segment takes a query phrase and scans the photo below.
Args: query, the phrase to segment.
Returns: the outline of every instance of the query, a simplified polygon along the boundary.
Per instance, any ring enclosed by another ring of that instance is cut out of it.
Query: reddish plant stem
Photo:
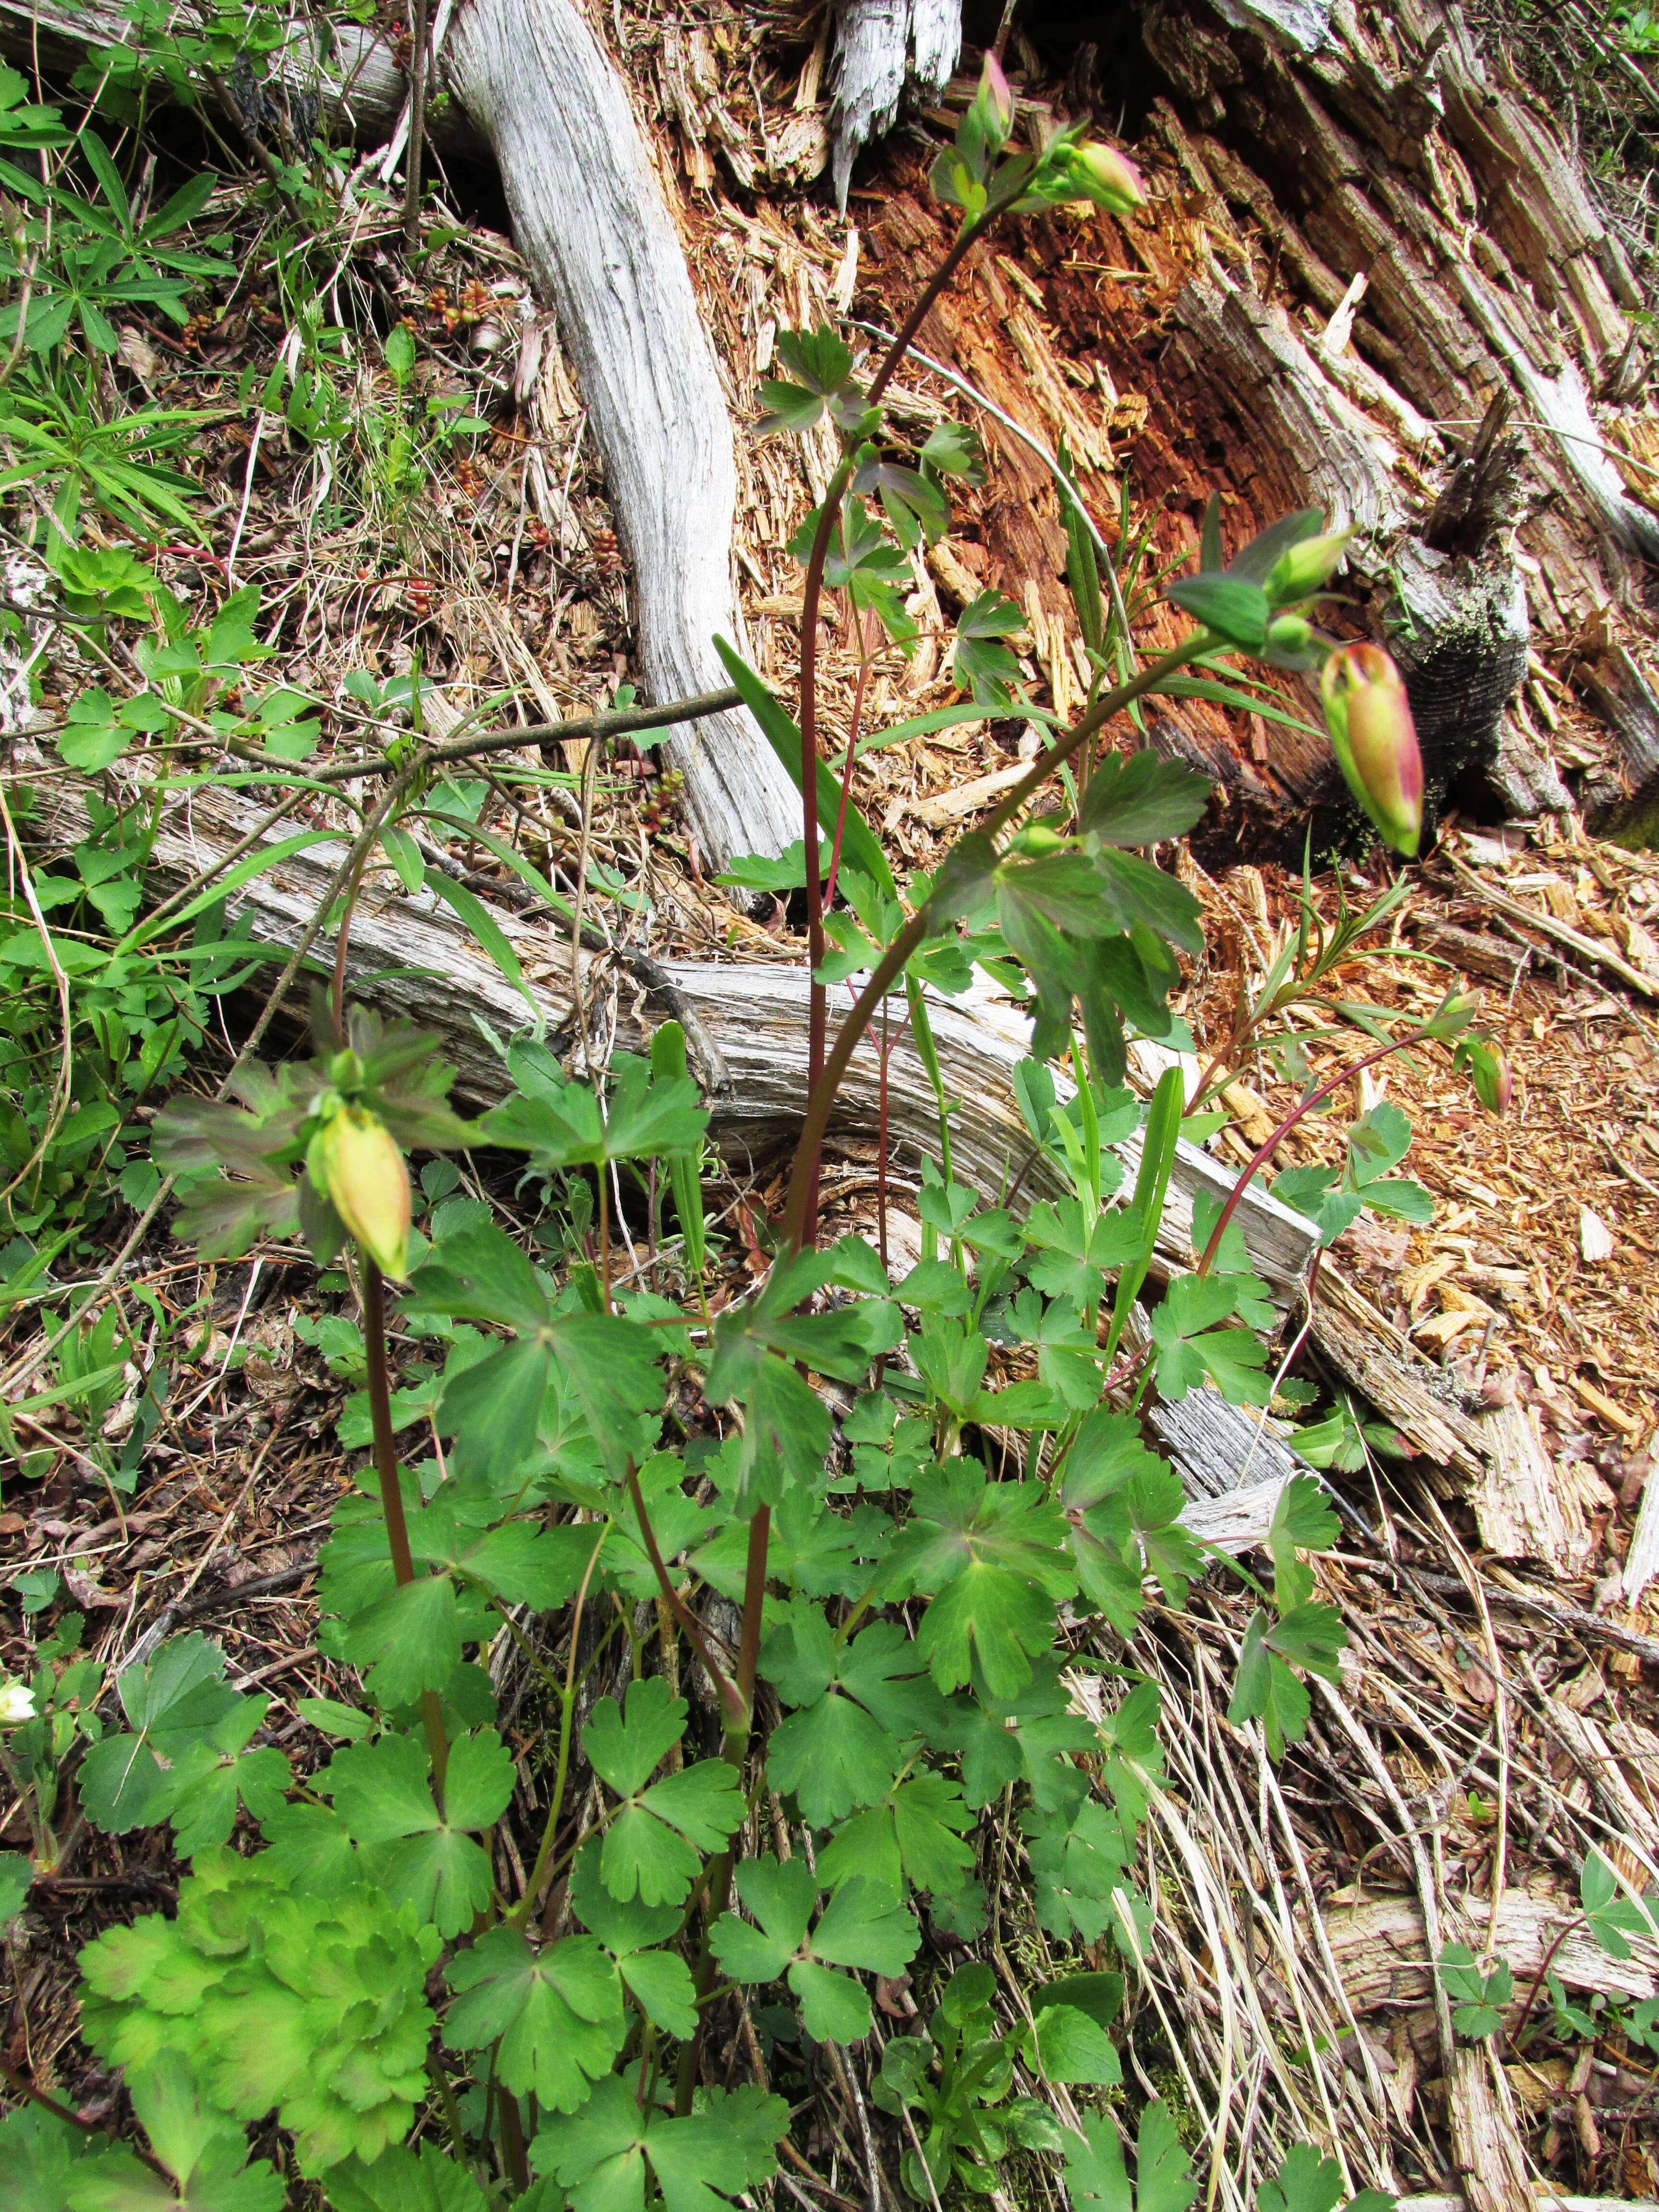
[[[404,231],[405,253],[414,254],[421,246],[420,214],[428,43],[428,0],[414,0],[410,64],[408,84],[410,127],[405,159],[406,179]]]
[[[769,1508],[763,1504],[750,1521],[746,1562],[744,1610],[738,1655],[737,1689],[742,1705],[742,1744],[736,1747],[736,1762],[740,1764],[746,1747],[752,1711],[763,1607],[769,1538]],[[727,1738],[731,1748],[732,1729],[728,1723]]]
[[[377,1264],[362,1253],[364,1334],[374,1459],[395,1583],[401,1589],[416,1579],[398,1476],[390,1405],[390,1382],[383,1278]],[[447,1742],[440,1700],[434,1689],[421,1692],[420,1704],[431,1758],[433,1785],[441,1808],[447,1771]]]
[[[763,1504],[750,1519],[737,1692],[742,1708],[740,1719],[728,1712],[723,1728],[722,1758],[741,1774],[746,1757],[751,1723],[769,1540],[769,1509]],[[714,1984],[715,1964],[710,1938],[712,1929],[729,1904],[735,1858],[734,1848],[730,1844],[709,1867],[703,1934],[693,1978],[699,2019],[693,2036],[682,2048],[676,2082],[675,2114],[689,2114],[698,2074],[708,2008],[704,2002]]]
[[[866,686],[872,657],[872,641],[870,633],[873,615],[857,616],[857,632],[860,647],[859,667],[842,781],[841,796],[830,858],[830,871],[823,897],[825,913],[833,906]]]
[[[1309,1112],[1350,1079],[1396,1052],[1433,1035],[1433,1024],[1425,1024],[1400,1038],[1389,1042],[1338,1073],[1305,1097],[1268,1137],[1247,1164],[1223,1208],[1194,1272],[1200,1277],[1207,1275],[1226,1229],[1249,1183],[1276,1152],[1282,1141]]]
[[[800,634],[799,726],[801,737],[800,786],[806,886],[809,963],[812,979],[809,992],[808,1091],[811,1097],[823,1072],[828,1001],[816,975],[823,962],[824,899],[818,860],[817,709],[817,629],[823,573],[831,537],[855,468],[851,454],[843,457],[825,493],[805,569]],[[925,319],[985,224],[967,222],[924,289],[886,353],[868,390],[869,401],[878,404]],[[816,1242],[819,1163],[815,1152],[810,1162],[798,1242],[809,1246]]]
[[[1558,1933],[1541,1959],[1528,1994],[1514,2033],[1508,2039],[1510,2049],[1518,2052],[1522,2036],[1528,2023],[1532,2009],[1549,1969],[1567,1936],[1585,1921],[1582,1913],[1567,1923]]]
[[[499,2104],[501,2142],[508,2178],[515,2194],[528,2190],[531,2179],[526,2151],[522,2119],[516,2097],[497,2081]]]
[[[925,907],[908,922],[887,949],[837,1033],[821,1075],[810,1091],[807,1111],[793,1158],[781,1231],[784,1249],[801,1249],[807,1241],[808,1207],[817,1188],[817,1167],[831,1107],[852,1056],[876,1012],[929,931],[929,910]],[[1207,635],[1201,631],[1152,663],[1098,702],[1047,754],[1040,757],[981,825],[982,835],[992,838],[1016,817],[1031,794],[1100,728],[1134,700],[1152,691],[1206,646]]]
[[[79,2113],[36,2087],[28,2078],[4,2062],[0,2060],[0,2081],[17,2096],[37,2106],[87,2136],[97,2133],[96,2124],[82,2118]],[[131,2146],[145,2166],[170,2182],[171,2178],[157,2159],[135,2144]]]
[[[704,1667],[720,1698],[725,1716],[723,1725],[727,1734],[740,1727],[746,1741],[749,1705],[713,1656],[697,1624],[673,1588],[646,1509],[636,1472],[630,1466],[628,1486],[644,1545],[664,1597],[676,1620]]]

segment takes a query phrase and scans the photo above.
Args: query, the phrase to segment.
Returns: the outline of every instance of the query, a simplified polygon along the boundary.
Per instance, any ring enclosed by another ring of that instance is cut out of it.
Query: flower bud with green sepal
[[[1421,833],[1423,791],[1422,762],[1409,702],[1397,667],[1386,652],[1371,643],[1352,643],[1336,647],[1326,661],[1321,686],[1331,746],[1351,792],[1392,848],[1408,859],[1417,853]]]

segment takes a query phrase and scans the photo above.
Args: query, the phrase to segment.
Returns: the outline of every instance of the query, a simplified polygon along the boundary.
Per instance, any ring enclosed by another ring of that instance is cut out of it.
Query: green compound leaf
[[[1035,1485],[989,1482],[975,1462],[958,1460],[947,1468],[931,1468],[920,1478],[914,1491],[915,1515],[891,1547],[882,1583],[884,1595],[900,1597],[929,1590],[938,1592],[923,1619],[915,1643],[939,1690],[947,1692],[968,1682],[976,1663],[993,1696],[1012,1696],[1030,1675],[1032,1658],[1052,1641],[1054,1602],[1076,1590],[1076,1577],[1064,1549],[1065,1523]]]
[[[369,1697],[385,1711],[413,1703],[424,1690],[441,1688],[459,1664],[463,1638],[454,1584],[447,1575],[421,1577],[392,1590],[351,1616],[340,1647],[346,1662],[365,1670],[365,1686]]]
[[[1021,1817],[1035,1886],[1036,1917],[1045,1931],[1058,1936],[1077,1936],[1091,1944],[1118,1923],[1113,1893],[1127,1888],[1134,1850],[1133,1828],[1117,1812],[1095,1801],[1086,1801],[1071,1808],[1048,1814],[1033,1807]]]
[[[614,2077],[600,2083],[579,2113],[545,2122],[531,2150],[535,2170],[557,2178],[575,2212],[643,2212],[647,2170],[656,2183],[665,2212],[727,2212],[728,2199],[770,2179],[776,2170],[775,2145],[788,2129],[787,2102],[753,2087],[701,2093],[691,2115],[672,2118],[653,2106],[639,2107],[629,2081]]]
[[[798,1601],[763,1648],[759,1666],[786,1704],[799,1707],[774,1729],[769,1747],[769,1774],[775,1787],[794,1794],[805,1816],[815,1827],[826,1826],[883,1798],[902,1763],[902,1745],[919,1736],[935,1741],[946,1722],[946,1711],[909,1638],[895,1624],[878,1623],[840,1647],[821,1609]]]
[[[1237,1294],[1234,1284],[1224,1279],[1187,1275],[1174,1279],[1151,1319],[1152,1337],[1158,1350],[1157,1382],[1161,1395],[1176,1401],[1211,1379],[1231,1404],[1266,1406],[1269,1394],[1269,1380],[1264,1372],[1267,1347],[1252,1330],[1218,1327],[1237,1310]]]
[[[1067,2135],[1065,2149],[1067,2189],[1076,2205],[1101,2212],[1187,2212],[1198,2191],[1190,2174],[1190,2161],[1182,2146],[1176,2124],[1166,2105],[1158,2100],[1144,2108],[1137,2147],[1135,2185],[1133,2195],[1123,2160],[1121,2139],[1111,2118],[1083,2115],[1083,2136]]]
[[[1490,1973],[1484,1973],[1468,1945],[1451,1942],[1442,1948],[1437,1963],[1437,1972],[1449,1996],[1454,2001],[1453,2026],[1459,2034],[1478,2041],[1495,2034],[1503,2024],[1503,2008],[1509,2004],[1514,1994],[1511,1969],[1502,1959],[1496,1960]]]
[[[1096,1750],[1099,1734],[1093,1723],[1073,1712],[1057,1660],[1045,1656],[1036,1661],[1030,1680],[1011,1698],[959,1698],[952,1701],[951,1747],[959,1753],[966,1802],[975,1812],[1000,1796],[1010,1784],[1025,1783],[1030,1790],[1034,1804],[1041,1812],[1071,1812],[1088,1792],[1088,1776],[1072,1763],[1069,1754]]]
[[[164,2051],[179,2054],[216,2109],[244,2124],[271,2113],[294,2134],[301,2173],[313,2177],[354,2155],[369,2162],[407,2133],[427,2089],[426,2051],[433,2016],[423,1998],[424,1981],[441,1940],[374,1887],[349,1880],[328,1894],[288,1894],[289,1872],[275,1851],[242,1858],[225,1850],[206,1850],[180,1887],[176,1920],[148,1915],[128,1928],[112,1929],[82,1952],[82,2036],[112,2065],[148,2064]]]
[[[616,1969],[602,1945],[592,1936],[570,1936],[534,1953],[519,1930],[504,1925],[492,1929],[449,1963],[445,1974],[454,1996],[442,2033],[447,2048],[465,2052],[500,2041],[495,2062],[501,2080],[515,2095],[532,2092],[544,2106],[574,2112],[590,2096],[592,2082],[608,2073],[624,2038],[624,2016]]]
[[[439,1812],[429,1783],[429,1754],[424,1742],[412,1736],[393,1736],[337,1752],[317,1785],[331,1798],[346,1831],[364,1850],[364,1868],[397,1901],[408,1901],[447,1938],[460,1934],[489,1903],[493,1885],[488,1856],[469,1832],[483,1831],[500,1817],[511,1796],[514,1771],[512,1756],[492,1729],[458,1738],[451,1747],[445,1778],[443,1811]]]
[[[248,1752],[245,1747],[269,1710],[269,1698],[240,1694],[223,1683],[224,1656],[220,1645],[198,1633],[163,1643],[150,1662],[125,1668],[118,1680],[123,1705],[137,1734],[113,1734],[88,1747],[78,1777],[83,1808],[93,1825],[114,1833],[171,1819],[178,1850],[186,1858],[228,1839],[243,1804],[256,1819],[267,1819],[281,1807],[291,1778],[287,1759],[274,1746]]]
[[[1092,769],[1079,815],[1079,830],[1109,845],[1129,848],[1144,847],[1186,835],[1203,815],[1211,788],[1208,780],[1173,761],[1164,760],[1149,748],[1133,754],[1106,753]]]
[[[328,2212],[489,2212],[489,2201],[470,2172],[429,2142],[415,2149],[400,2144],[391,2147],[370,2166],[354,2162],[331,2173],[328,2183]]]
[[[858,1875],[902,1896],[906,1884],[921,1891],[947,1894],[959,1888],[975,1864],[975,1852],[962,1833],[972,1822],[958,1785],[937,1774],[924,1771],[898,1784],[881,1802],[847,1820],[817,1856],[818,1879],[832,1888]]]
[[[732,1979],[750,1984],[785,1979],[798,2000],[805,2031],[817,2040],[854,2041],[868,2033],[872,2020],[867,1995],[836,1967],[896,1976],[914,1955],[921,1937],[913,1915],[900,1904],[894,1892],[855,1877],[834,1893],[808,1940],[818,1884],[803,1860],[778,1861],[769,1857],[744,1862],[734,1877],[739,1899],[757,1924],[750,1926],[729,1912],[716,1922],[711,1940],[715,1956]]]
[[[605,1887],[623,1902],[637,1895],[647,1906],[680,1904],[702,1867],[701,1854],[720,1845],[742,1818],[744,1801],[739,1779],[724,1761],[705,1760],[647,1787],[648,1778],[684,1732],[687,1709],[684,1700],[674,1698],[659,1676],[632,1682],[627,1692],[626,1719],[613,1698],[600,1698],[583,1731],[583,1747],[595,1771],[623,1802],[604,1838],[600,1865]]]
[[[1242,1726],[1251,1718],[1261,1719],[1269,1755],[1279,1759],[1287,1741],[1299,1741],[1306,1728],[1310,1711],[1310,1693],[1291,1669],[1297,1664],[1335,1682],[1340,1680],[1340,1655],[1346,1644],[1346,1631],[1336,1610],[1314,1602],[1294,1606],[1275,1623],[1259,1609],[1246,1626],[1228,1719],[1232,1725]]]
[[[1256,2196],[1257,2212],[1335,2212],[1339,2205],[1346,2212],[1393,2212],[1396,2199],[1384,2192],[1368,2189],[1346,2199],[1340,2166],[1334,2159],[1325,2157],[1313,2143],[1299,2143],[1290,2148],[1277,2177],[1259,2185]]]
[[[1628,1936],[1652,1937],[1656,1923],[1649,1910],[1620,1893],[1618,1879],[1612,1866],[1599,1850],[1592,1850],[1586,1857],[1580,1878],[1581,1905],[1591,1934],[1608,1956],[1619,1961],[1632,1956]]]

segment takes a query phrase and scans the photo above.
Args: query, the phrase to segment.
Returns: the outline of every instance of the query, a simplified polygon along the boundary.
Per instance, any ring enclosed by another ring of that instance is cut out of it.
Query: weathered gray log
[[[513,214],[516,242],[556,310],[607,472],[616,520],[634,571],[641,662],[649,696],[667,698],[718,686],[724,678],[712,639],[741,636],[732,575],[732,535],[737,485],[731,421],[687,268],[622,82],[572,0],[473,0],[456,21],[440,65],[446,82],[491,143]],[[799,833],[799,799],[776,757],[748,716],[734,711],[669,738],[667,759],[684,774],[687,811],[705,855],[720,866],[739,853],[777,854]]]
[[[538,1023],[553,1048],[580,1057],[580,1027],[585,1020],[595,1049],[640,1050],[660,1022],[679,1019],[712,1121],[711,1138],[737,1166],[780,1147],[799,1121],[805,1104],[808,980],[805,966],[647,959],[622,952],[573,952],[568,939],[498,908],[491,913],[522,966],[529,997],[513,988],[452,911],[428,890],[405,896],[371,876],[355,909],[346,976],[380,1010],[430,1027],[459,1070],[458,1095],[477,1104],[499,1099],[507,1085],[501,1059],[483,1032],[506,1042]],[[930,1005],[946,1091],[958,1102],[950,1125],[957,1176],[991,1200],[1022,1173],[1032,1152],[1012,1091],[1012,1070],[1026,1053],[1026,1022],[988,993]],[[196,878],[261,819],[261,810],[237,793],[201,788],[162,807],[148,884],[157,896]],[[251,880],[230,899],[232,913],[251,913],[262,941],[290,948],[310,926],[345,848],[320,832],[318,844]],[[1252,1262],[1281,1305],[1295,1303],[1316,1241],[1311,1224],[1252,1184],[1237,1213]],[[1199,1191],[1224,1199],[1235,1178],[1218,1161],[1182,1141],[1158,1244],[1159,1274],[1192,1266],[1192,1206]],[[907,1045],[894,1048],[889,1074],[889,1142],[895,1154],[937,1156],[938,1123],[934,1096],[918,1056]],[[879,1132],[879,1073],[874,1050],[857,1054],[838,1100],[833,1133],[870,1139]],[[67,783],[47,805],[47,833],[73,844],[86,833],[86,793]],[[1061,1194],[1057,1172],[1042,1155],[1031,1161],[1021,1188],[1024,1200]],[[1118,1148],[1131,1179],[1139,1164],[1139,1137]],[[331,959],[331,937],[318,938],[318,960]],[[849,1000],[838,990],[830,1025]]]
[[[669,699],[719,687],[726,679],[711,641],[715,633],[742,636],[732,575],[732,532],[737,483],[730,416],[683,254],[623,84],[571,0],[476,0],[458,16],[438,66],[455,112],[469,120],[468,150],[493,149],[535,283],[556,307],[608,479],[617,530],[633,565],[640,655],[647,696]],[[742,853],[778,854],[799,833],[799,802],[789,778],[749,716],[735,710],[673,735],[665,752],[684,775],[685,808],[706,860],[720,867]],[[288,106],[314,101],[312,114],[372,145],[391,136],[402,110],[404,81],[386,41],[347,24],[326,61],[308,32],[297,34],[272,75]],[[125,19],[106,6],[0,0],[0,27],[15,43],[40,21],[64,58],[126,34]],[[272,93],[214,83],[207,88],[251,135],[276,118]]]

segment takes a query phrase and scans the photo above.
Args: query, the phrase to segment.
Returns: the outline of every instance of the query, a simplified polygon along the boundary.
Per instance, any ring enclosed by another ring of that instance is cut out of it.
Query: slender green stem
[[[374,1460],[395,1581],[402,1588],[416,1579],[398,1475],[390,1404],[390,1384],[383,1276],[374,1260],[362,1252],[364,1333]],[[448,1747],[441,1705],[435,1689],[421,1692],[420,1705],[431,1758],[434,1790],[441,1808],[447,1768]]]
[[[817,756],[816,723],[818,614],[823,571],[834,526],[855,468],[850,453],[841,461],[823,501],[805,571],[800,631],[799,726],[801,747],[799,774],[805,872],[809,967],[808,1089],[816,1084],[823,1066],[828,995],[817,976],[824,958],[823,898],[819,865],[819,823],[817,781]],[[817,1164],[814,1162],[802,1241],[815,1243],[817,1206]]]
[[[823,1071],[828,998],[817,976],[823,961],[823,888],[819,868],[817,720],[817,629],[823,574],[831,538],[855,469],[855,456],[849,451],[840,462],[823,499],[805,569],[800,632],[799,728],[800,733],[800,787],[806,890],[809,966],[808,1091],[811,1095]],[[887,351],[868,390],[870,402],[878,403],[917,331],[988,219],[965,222]],[[816,1242],[819,1164],[816,1154],[810,1164],[798,1242],[809,1245]],[[846,786],[842,796],[843,817],[855,751],[849,739]]]
[[[509,1917],[514,1924],[523,1927],[544,1881],[553,1853],[568,1778],[575,1696],[575,1675],[581,1619],[589,1583],[602,1548],[605,1531],[604,1528],[592,1553],[577,1595],[570,1633],[569,1655],[562,1697],[559,1741],[554,1788],[540,1844],[520,1905]]]

